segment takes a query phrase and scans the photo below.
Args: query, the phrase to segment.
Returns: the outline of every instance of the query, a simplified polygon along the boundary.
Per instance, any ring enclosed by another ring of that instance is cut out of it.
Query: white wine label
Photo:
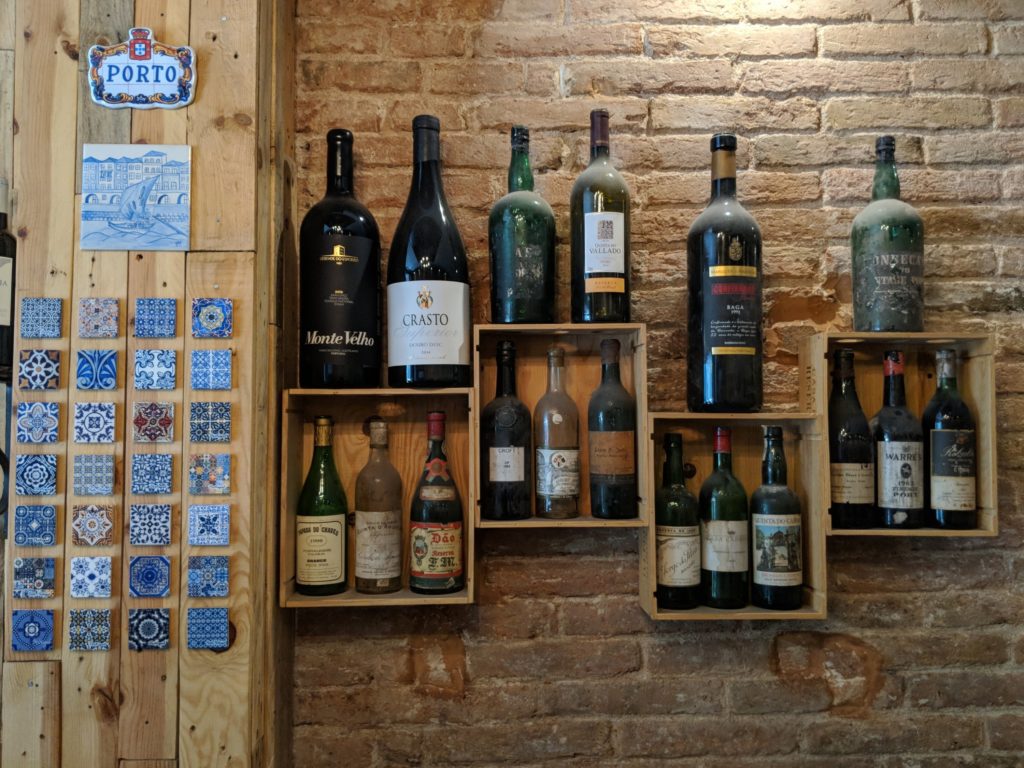
[[[831,500],[833,504],[873,504],[875,500],[875,485],[874,466],[870,463],[832,463],[830,467],[831,481]]]
[[[578,496],[580,491],[579,449],[547,449],[537,448],[536,453],[536,465],[537,469],[536,494],[552,498],[573,498]]]
[[[589,437],[589,451],[590,471],[592,475],[617,476],[632,477],[635,473],[635,433],[631,431],[591,431]]]
[[[749,544],[748,525],[746,521],[701,521],[702,570],[725,572],[746,572],[749,568]]]
[[[298,515],[296,519],[296,582],[305,585],[316,585],[333,584],[344,580],[346,574],[345,555],[345,531],[346,519],[345,515],[317,516],[306,516]]]
[[[402,510],[384,511],[357,511],[355,513],[355,535],[356,541],[355,576],[362,579],[388,580],[401,575],[402,525]]]
[[[752,519],[754,542],[753,558],[754,570],[754,583],[766,586],[798,586],[803,583],[802,560],[801,519],[799,515],[769,515],[753,514]]]
[[[686,587],[699,585],[701,562],[700,530],[698,526],[656,526],[657,570],[657,584],[672,587]]]
[[[455,487],[451,485],[423,485],[419,491],[419,498],[423,501],[455,501],[457,498],[457,491]]]
[[[584,214],[584,275],[601,274],[625,274],[625,218],[622,212],[599,212]]]
[[[451,281],[426,280],[394,283],[387,285],[388,365],[394,367],[413,365],[468,365],[470,361],[470,292],[468,284]]]
[[[525,448],[520,447],[491,447],[489,451],[489,475],[491,482],[522,482],[525,478]]]
[[[10,257],[0,257],[0,326],[11,326],[13,322],[11,301],[12,297],[13,269],[14,260]]]
[[[878,506],[882,508],[915,510],[923,508],[924,503],[923,470],[923,444],[919,442],[894,442],[878,441],[877,446],[877,486]]]
[[[976,509],[976,436],[974,430],[934,430],[930,432],[931,446],[930,497],[931,508],[936,510],[969,511]]]
[[[462,522],[436,523],[414,522],[410,524],[411,574],[413,578],[434,581],[442,581],[459,577],[463,571],[462,538]]]

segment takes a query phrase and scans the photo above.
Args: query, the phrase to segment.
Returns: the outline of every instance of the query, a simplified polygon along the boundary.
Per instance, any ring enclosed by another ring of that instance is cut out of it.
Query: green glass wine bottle
[[[295,572],[296,590],[299,594],[319,596],[343,592],[347,586],[347,554],[348,532],[347,524],[348,504],[334,461],[332,447],[333,421],[328,417],[322,416],[315,419],[314,449],[312,463],[300,493],[296,513],[296,557]]]
[[[697,498],[686,488],[682,451],[682,435],[678,433],[666,433],[663,443],[665,454],[661,485],[656,492],[656,561],[657,571],[656,596],[658,607],[664,609],[691,609],[700,604],[700,534]]]
[[[703,602],[709,607],[731,609],[744,607],[748,604],[749,590],[749,519],[745,489],[732,472],[731,433],[730,428],[716,427],[714,438],[714,471],[704,482],[700,490],[699,505],[702,549],[701,581]]]

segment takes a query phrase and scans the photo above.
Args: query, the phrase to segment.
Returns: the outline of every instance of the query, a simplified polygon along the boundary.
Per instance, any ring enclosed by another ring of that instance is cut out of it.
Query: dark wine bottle
[[[444,451],[446,413],[434,411],[428,414],[428,453],[422,474],[413,496],[410,525],[410,588],[413,592],[425,594],[445,594],[461,591],[465,586],[463,551],[463,511],[457,487],[448,470],[448,461]]]
[[[700,488],[699,503],[702,550],[701,579],[702,601],[707,606],[726,609],[741,608],[748,604],[750,585],[749,520],[746,494],[741,482],[732,474],[731,429],[717,427],[714,436],[714,470]]]
[[[937,389],[924,411],[922,419],[925,453],[925,466],[929,468],[929,482],[926,486],[928,524],[947,529],[977,529],[977,471],[975,419],[957,389],[956,350],[944,349],[936,352]]]
[[[352,133],[344,129],[333,129],[327,133],[327,189],[324,197],[306,213],[300,229],[300,325],[299,366],[300,386],[308,388],[376,387],[380,385],[381,343],[379,302],[380,296],[380,240],[378,227],[372,215],[353,195]]]
[[[546,201],[534,191],[534,183],[529,156],[529,129],[518,124],[511,129],[511,158],[508,174],[508,193],[493,206],[489,219],[489,241],[491,284],[491,319],[493,323],[551,323],[555,321],[556,258],[555,254],[556,230],[554,213]]]
[[[688,264],[688,312],[687,397],[690,411],[744,412],[761,410],[763,396],[762,375],[762,241],[758,224],[736,199],[736,137],[731,134],[717,134],[711,139],[712,162],[712,200],[690,228],[687,242]]]
[[[589,475],[592,517],[604,519],[628,519],[638,517],[638,507],[635,462],[636,400],[622,385],[620,371],[620,342],[615,339],[603,339],[600,345],[602,370],[602,381],[590,398],[588,409]]]
[[[831,492],[831,527],[837,529],[860,529],[879,526],[879,518],[875,504],[875,481],[874,440],[856,391],[854,369],[854,352],[850,349],[836,349],[833,354],[832,386],[828,407]]]
[[[531,514],[532,455],[531,450],[532,421],[530,411],[517,396],[515,369],[515,346],[510,340],[498,343],[497,356],[497,389],[495,398],[484,407],[481,415],[480,438],[481,516],[486,519],[501,520],[515,520],[529,518]]]
[[[387,276],[388,355],[388,382],[391,387],[469,387],[472,380],[470,361],[470,293],[465,248],[443,190],[440,159],[439,120],[431,115],[420,115],[413,119],[414,165],[410,193],[391,245]]]
[[[348,514],[347,500],[334,461],[332,447],[333,421],[328,417],[316,417],[314,424],[314,450],[311,466],[301,490],[297,506],[296,527],[296,559],[295,574],[296,590],[299,594],[319,596],[343,592],[347,588]]]
[[[753,544],[751,603],[758,607],[775,610],[797,610],[803,604],[802,538],[802,523],[800,502],[797,496],[787,485],[787,464],[784,451],[782,427],[770,426],[765,428],[765,442],[762,466],[762,484],[751,496],[750,508]]]
[[[663,443],[665,455],[661,485],[656,492],[656,561],[657,577],[656,596],[658,607],[664,609],[692,609],[701,603],[701,561],[700,524],[697,498],[685,487],[685,475],[682,456],[682,436],[677,433],[666,433]]]
[[[884,382],[883,406],[871,421],[876,445],[876,497],[882,526],[892,528],[919,528],[924,523],[924,482],[923,477],[924,457],[923,434],[920,422],[911,414],[906,405],[904,374],[904,354],[897,349],[884,352],[883,364]]]
[[[14,300],[16,264],[16,240],[8,230],[9,188],[6,178],[0,178],[0,387],[3,393],[4,423],[6,427],[2,436],[3,448],[0,466],[3,476],[3,488],[0,500],[0,517],[3,521],[3,538],[6,538],[6,529],[9,496],[8,461],[10,454],[10,432],[12,421],[12,396],[14,336]]]
[[[630,322],[630,195],[626,184],[611,162],[609,154],[609,115],[607,110],[597,109],[591,112],[591,160],[589,166],[576,180],[572,189],[570,203],[571,241],[571,314],[573,322]]]

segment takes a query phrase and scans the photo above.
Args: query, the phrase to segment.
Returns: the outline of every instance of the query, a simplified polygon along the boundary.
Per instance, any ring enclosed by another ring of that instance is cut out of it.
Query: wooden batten
[[[15,662],[3,664],[2,699],[4,703],[2,727],[0,727],[0,763],[11,768],[61,768],[61,676],[58,662]]]

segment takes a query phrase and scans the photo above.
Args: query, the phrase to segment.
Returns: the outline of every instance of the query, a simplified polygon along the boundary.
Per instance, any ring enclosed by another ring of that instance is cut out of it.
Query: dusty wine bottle
[[[873,433],[876,446],[876,496],[882,526],[892,528],[920,528],[924,521],[924,449],[921,423],[907,410],[904,375],[905,358],[901,350],[889,350],[884,353],[883,364],[884,382],[883,405],[873,420]]]
[[[505,520],[525,519],[531,516],[532,455],[530,450],[532,428],[530,411],[516,395],[515,362],[515,345],[506,340],[498,343],[497,354],[498,373],[496,395],[483,409],[480,420],[480,499],[481,515],[484,519]]]
[[[375,594],[395,592],[401,588],[402,564],[402,482],[399,473],[390,461],[388,449],[388,425],[383,419],[375,418],[369,423],[370,453],[366,464],[357,476],[355,496],[355,585],[358,592]]]
[[[602,381],[591,397],[588,408],[589,475],[591,508],[591,516],[603,519],[625,519],[638,517],[638,506],[635,459],[636,400],[622,385],[620,370],[620,342],[616,339],[603,339],[600,345]]]
[[[333,422],[330,417],[320,416],[314,420],[314,448],[312,462],[299,496],[296,519],[296,555],[295,578],[297,593],[307,595],[328,595],[343,592],[347,586],[347,500],[337,472],[332,449]]]
[[[873,437],[856,391],[854,367],[854,353],[852,349],[836,349],[833,356],[832,386],[828,406],[831,501],[830,514],[832,527],[838,529],[874,528],[879,522],[875,501],[875,470]]]
[[[536,516],[547,518],[574,518],[579,516],[580,472],[578,410],[574,402],[565,390],[565,371],[564,352],[561,348],[551,347],[548,352],[548,388],[534,409],[534,428],[536,491]]]
[[[701,564],[701,551],[699,511],[697,499],[685,486],[685,473],[682,456],[682,434],[668,432],[663,439],[665,457],[661,485],[656,492],[656,601],[660,609],[691,609],[700,604]]]
[[[749,517],[745,490],[732,471],[731,429],[717,426],[714,433],[714,470],[703,483],[699,495],[699,508],[702,546],[701,581],[703,603],[710,607],[728,609],[741,608],[748,604],[750,585]]]

